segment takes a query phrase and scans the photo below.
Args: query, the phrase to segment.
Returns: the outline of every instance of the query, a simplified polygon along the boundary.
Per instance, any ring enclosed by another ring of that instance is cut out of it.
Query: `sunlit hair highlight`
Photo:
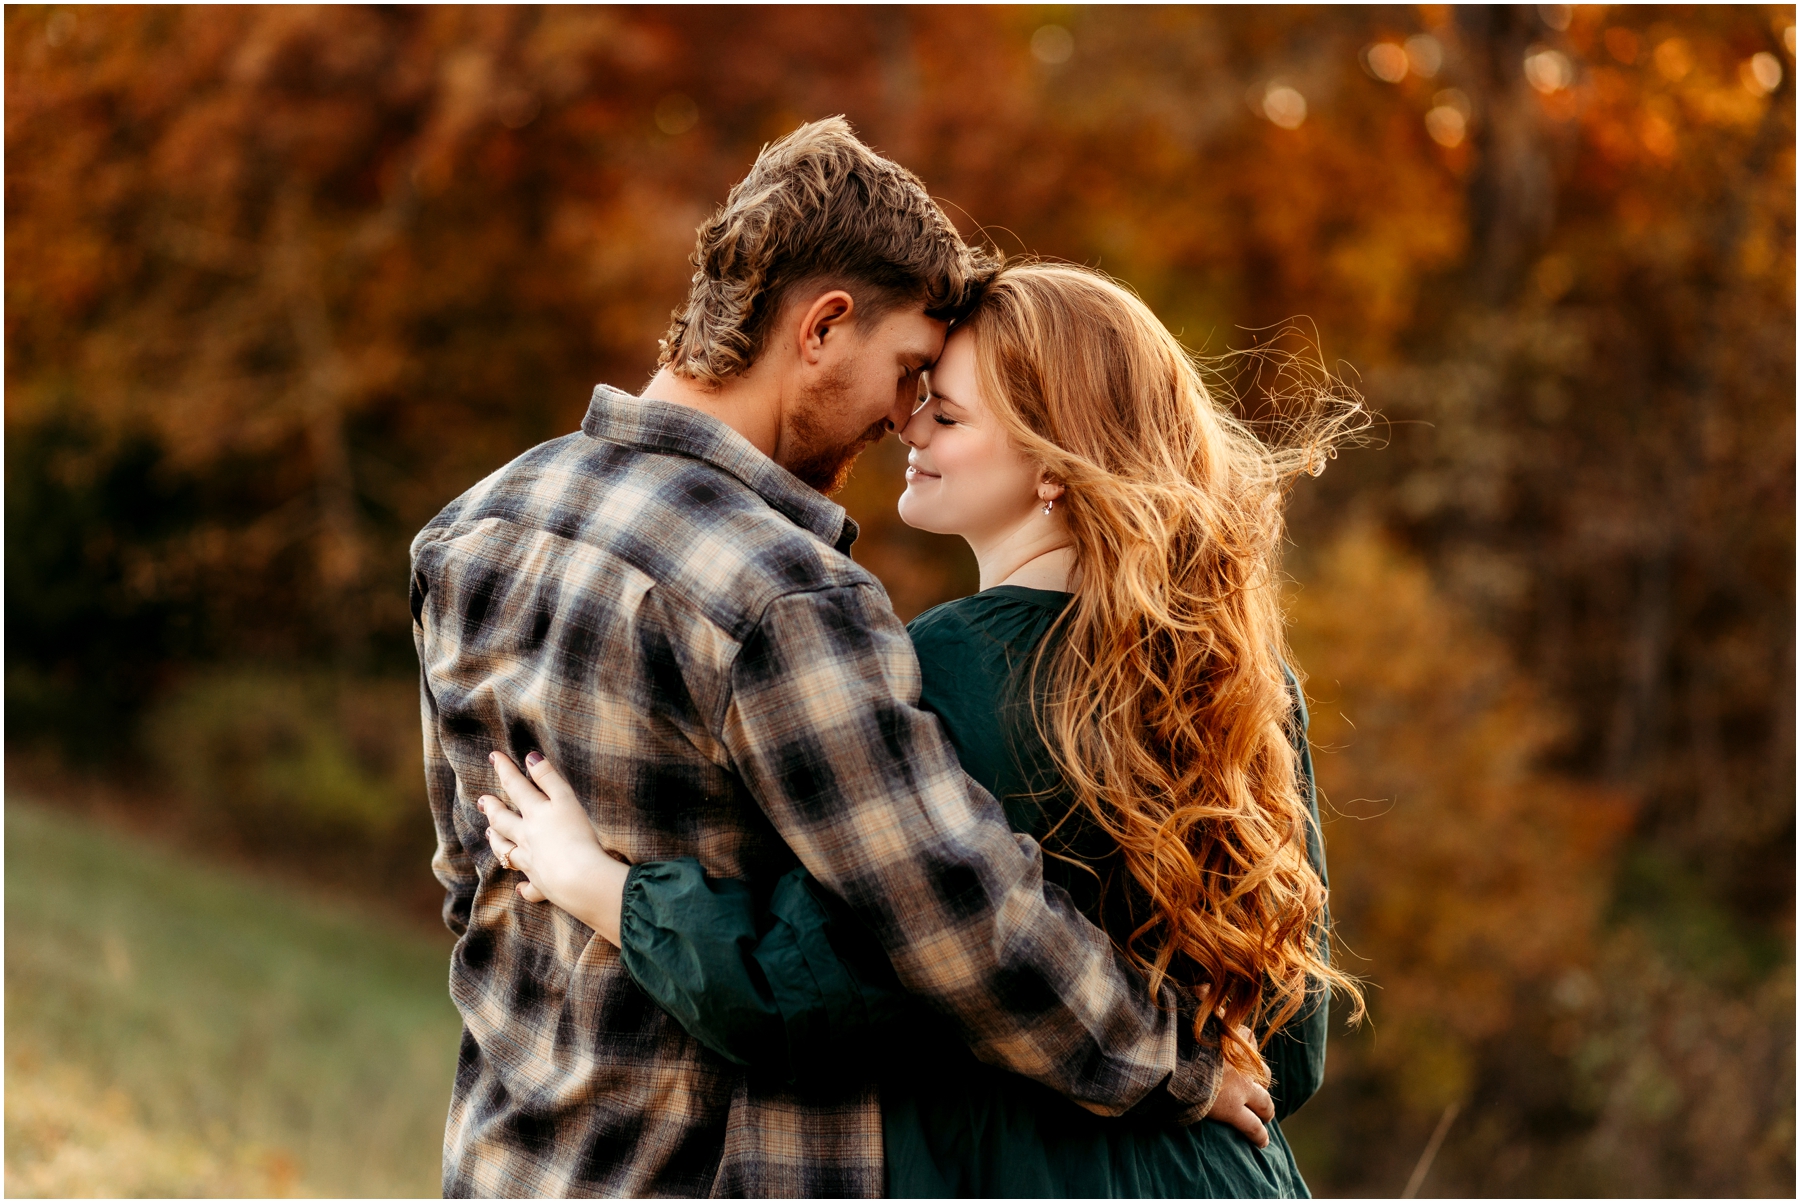
[[[1329,963],[1325,886],[1306,858],[1308,814],[1290,727],[1295,702],[1283,671],[1288,655],[1278,573],[1287,489],[1296,476],[1320,471],[1338,443],[1368,425],[1358,397],[1326,376],[1276,372],[1290,386],[1286,418],[1267,441],[1213,398],[1200,365],[1137,297],[1104,274],[1070,265],[1030,261],[1003,266],[964,325],[974,337],[981,392],[1014,444],[1066,489],[1058,502],[1075,546],[1074,600],[1041,650],[1031,685],[1040,727],[1082,815],[1116,841],[1127,880],[1104,882],[1109,933],[1155,986],[1171,978],[1196,992],[1199,1027],[1217,1013],[1229,1062],[1267,1082],[1260,1050],[1236,1035],[1240,1024],[1267,1036],[1301,1012],[1309,989],[1332,988],[1351,998],[1354,1019],[1363,1013],[1359,986]]]
[[[921,304],[929,316],[951,321],[967,312],[996,263],[985,249],[968,246],[916,176],[864,144],[841,115],[807,123],[762,148],[750,170],[697,233],[689,292],[660,343],[659,367],[713,386],[747,371],[762,353],[771,324],[797,287],[844,287],[856,299],[858,317],[873,321],[900,304]]]

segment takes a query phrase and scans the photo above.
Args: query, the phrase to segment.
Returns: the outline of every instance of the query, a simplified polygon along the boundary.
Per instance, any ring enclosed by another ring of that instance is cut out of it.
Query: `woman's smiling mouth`
[[[940,479],[939,474],[932,473],[914,464],[909,464],[905,472],[905,478],[909,483],[917,479]]]

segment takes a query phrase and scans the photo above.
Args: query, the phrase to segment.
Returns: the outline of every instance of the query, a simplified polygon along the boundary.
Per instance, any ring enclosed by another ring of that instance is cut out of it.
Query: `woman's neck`
[[[1074,548],[1066,543],[1036,549],[1028,549],[1009,555],[983,555],[977,551],[981,590],[1004,585],[1065,592],[1069,590],[1075,564]]]

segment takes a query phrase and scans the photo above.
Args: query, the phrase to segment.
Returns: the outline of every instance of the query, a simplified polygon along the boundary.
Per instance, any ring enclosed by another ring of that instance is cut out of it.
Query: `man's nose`
[[[886,420],[889,431],[903,432],[911,417],[916,403],[904,398],[896,400]]]
[[[901,442],[909,447],[918,448],[928,441],[928,437],[921,439],[923,431],[919,424],[924,415],[924,409],[922,405],[919,409],[908,415],[907,420],[898,427],[898,436]]]

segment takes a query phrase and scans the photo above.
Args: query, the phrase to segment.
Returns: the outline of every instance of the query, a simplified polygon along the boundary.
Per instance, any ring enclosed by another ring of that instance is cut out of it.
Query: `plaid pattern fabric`
[[[694,1041],[629,979],[616,950],[557,908],[525,903],[489,851],[475,798],[498,787],[486,754],[543,749],[587,803],[608,851],[633,863],[696,856],[709,874],[772,881],[798,860],[853,907],[883,941],[903,982],[950,1016],[983,1059],[1029,1075],[1105,1114],[1143,1103],[1191,1121],[1209,1107],[1219,1078],[1217,1049],[1191,1039],[1191,1021],[1151,1002],[1102,934],[1042,882],[1037,846],[1011,832],[997,803],[964,776],[934,716],[918,709],[918,662],[878,583],[846,556],[855,524],[721,423],[690,409],[598,388],[580,432],[532,449],[455,500],[415,538],[411,598],[421,667],[427,785],[440,843],[432,867],[446,888],[445,920],[457,936],[449,984],[465,1025],[444,1150],[446,1195],[880,1195],[883,1181],[879,1102],[873,1081],[798,1093],[747,1074]]]

